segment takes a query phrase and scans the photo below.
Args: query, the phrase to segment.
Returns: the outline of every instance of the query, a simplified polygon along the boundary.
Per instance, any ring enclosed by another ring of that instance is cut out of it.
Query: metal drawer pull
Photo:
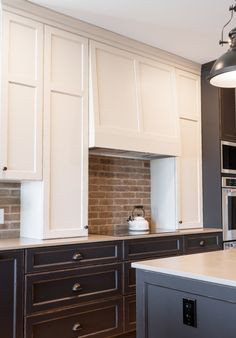
[[[78,253],[77,253],[73,254],[72,260],[73,259],[74,261],[78,261],[83,259],[83,258],[82,254]]]
[[[73,325],[72,331],[76,332],[82,329],[82,327],[80,323],[77,323]]]
[[[202,247],[205,245],[205,241],[203,240],[201,240],[199,244],[200,244],[201,248]]]
[[[72,288],[72,291],[77,292],[82,290],[81,285],[79,283],[75,283]]]
[[[3,171],[7,171],[7,167],[5,165],[2,169]]]

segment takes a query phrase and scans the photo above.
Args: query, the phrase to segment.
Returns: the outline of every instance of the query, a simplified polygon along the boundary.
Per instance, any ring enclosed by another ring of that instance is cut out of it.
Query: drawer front
[[[109,264],[109,265],[75,269],[48,273],[44,273],[26,276],[25,290],[26,298],[26,313],[29,314],[41,311],[54,309],[65,306],[78,305],[84,302],[91,301],[108,297],[113,297],[122,294],[122,263],[118,263],[116,264]]]
[[[131,331],[136,330],[136,295],[132,295],[130,296],[126,296],[124,301],[125,303],[125,331]]]
[[[171,237],[141,239],[129,240],[125,241],[124,246],[124,253],[125,259],[133,260],[134,259],[139,260],[137,259],[156,257],[156,258],[182,254],[183,248],[183,241],[182,236],[169,236]]]
[[[222,234],[220,233],[209,233],[211,234],[198,235],[200,234],[194,235],[192,235],[184,236],[184,253],[187,254],[194,253],[217,250],[221,250],[222,248]]]
[[[136,269],[131,267],[131,262],[125,262],[124,265],[124,294],[136,293]]]
[[[87,244],[69,245],[62,246],[41,248],[27,249],[26,252],[26,271],[27,273],[53,270],[71,268],[79,266],[87,266],[91,265],[116,262],[122,260],[122,241],[110,241],[106,242],[92,243]]]
[[[97,337],[95,338],[109,337],[123,332],[122,297],[108,301],[102,301],[98,303],[85,306],[77,307],[61,311],[53,312],[35,316],[29,317],[26,320],[26,338],[50,338],[54,337],[58,338]]]

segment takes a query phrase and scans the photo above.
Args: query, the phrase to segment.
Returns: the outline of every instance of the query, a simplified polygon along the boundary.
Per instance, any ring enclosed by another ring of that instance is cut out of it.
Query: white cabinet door
[[[2,100],[0,119],[0,179],[15,179],[19,180],[32,179],[42,179],[42,113],[43,109],[42,105],[43,65],[43,25],[37,22],[12,14],[4,13],[3,18],[3,40],[2,49],[3,53],[2,58],[3,63],[2,82]]]
[[[91,69],[90,78],[90,88],[91,92],[90,101],[90,146],[105,147],[118,149],[126,146],[125,140],[122,138],[128,135],[136,135],[139,131],[139,110],[137,98],[137,88],[135,62],[133,55],[120,49],[111,47],[91,40],[90,45],[90,65]]]
[[[53,238],[83,236],[88,234],[87,226],[88,196],[88,81],[88,39],[46,25],[45,29],[44,78],[44,149],[43,182],[27,182],[22,184],[21,236],[45,239]]]
[[[200,76],[181,70],[176,70],[177,78],[177,83],[178,101],[178,105],[179,117],[193,120],[198,121],[200,118]]]
[[[180,119],[181,145],[181,157],[177,160],[178,184],[178,197],[179,211],[178,228],[194,228],[203,226],[202,221],[202,177],[201,154],[201,142],[200,123],[198,122],[184,119]]]
[[[46,226],[45,233],[46,238],[55,237],[77,236],[82,234],[87,223],[87,182],[88,144],[87,140],[88,130],[88,121],[87,72],[88,42],[85,38],[50,27],[46,27],[45,32],[45,72],[44,70],[45,84],[44,94],[45,102],[44,137],[45,146],[44,149],[44,157],[45,203],[46,206],[45,221]]]
[[[177,108],[175,78],[175,71],[174,67],[153,61],[147,58],[138,57],[138,76],[140,108],[141,114],[140,124],[141,134],[140,136],[151,152],[163,154],[175,155],[179,155],[179,121]]]
[[[91,81],[90,92],[90,105],[89,109],[90,115],[90,147],[96,147],[161,154],[170,155],[179,155],[179,124],[176,97],[175,71],[174,67],[167,66],[117,48],[93,41],[90,41],[90,77]]]

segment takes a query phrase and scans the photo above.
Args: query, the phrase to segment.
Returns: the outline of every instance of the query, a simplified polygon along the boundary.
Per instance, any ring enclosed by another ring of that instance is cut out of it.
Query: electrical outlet
[[[196,308],[196,300],[189,299],[185,299],[184,297],[183,302],[183,324],[194,327],[197,327]]]
[[[0,224],[4,224],[4,209],[0,209]]]

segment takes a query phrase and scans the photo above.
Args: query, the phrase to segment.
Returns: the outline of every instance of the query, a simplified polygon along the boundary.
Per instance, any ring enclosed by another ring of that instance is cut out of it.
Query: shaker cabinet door
[[[47,208],[45,216],[47,227],[45,231],[47,237],[77,236],[82,234],[83,225],[87,224],[87,212],[86,214],[87,192],[86,185],[87,179],[87,104],[87,39],[81,37],[46,25],[45,34],[45,87],[44,91],[45,103],[44,133],[45,155],[44,163],[45,197]]]
[[[0,336],[3,338],[23,338],[23,252],[17,251],[9,251],[7,252],[0,252]]]
[[[179,122],[176,97],[176,80],[174,67],[142,57],[138,57],[137,62],[138,68],[137,72],[138,76],[138,94],[140,109],[140,124],[141,134],[140,136],[145,144],[149,147],[150,152],[159,154],[172,155],[179,155],[180,148],[179,135]]]
[[[120,149],[127,147],[126,142],[128,135],[133,136],[139,132],[139,109],[137,99],[137,89],[135,63],[135,59],[133,55],[123,50],[92,41],[90,43],[90,60],[91,72],[90,76],[91,86],[91,91],[90,118],[91,122],[90,129],[90,146],[106,147]]]
[[[178,228],[191,228],[202,227],[202,177],[201,154],[200,123],[198,122],[184,119],[180,119],[181,141],[181,157],[177,160],[178,182],[178,195],[179,211]]]
[[[220,111],[220,136],[222,140],[234,142],[236,141],[236,109],[235,88],[221,88],[219,89]]]
[[[43,25],[37,22],[13,14],[3,13],[3,44],[2,49],[3,53],[2,94],[2,102],[0,118],[0,179],[42,179],[42,118],[43,60]]]
[[[176,70],[177,82],[177,87],[178,105],[179,117],[196,121],[199,121],[201,117],[200,106],[200,76],[181,70]]]

